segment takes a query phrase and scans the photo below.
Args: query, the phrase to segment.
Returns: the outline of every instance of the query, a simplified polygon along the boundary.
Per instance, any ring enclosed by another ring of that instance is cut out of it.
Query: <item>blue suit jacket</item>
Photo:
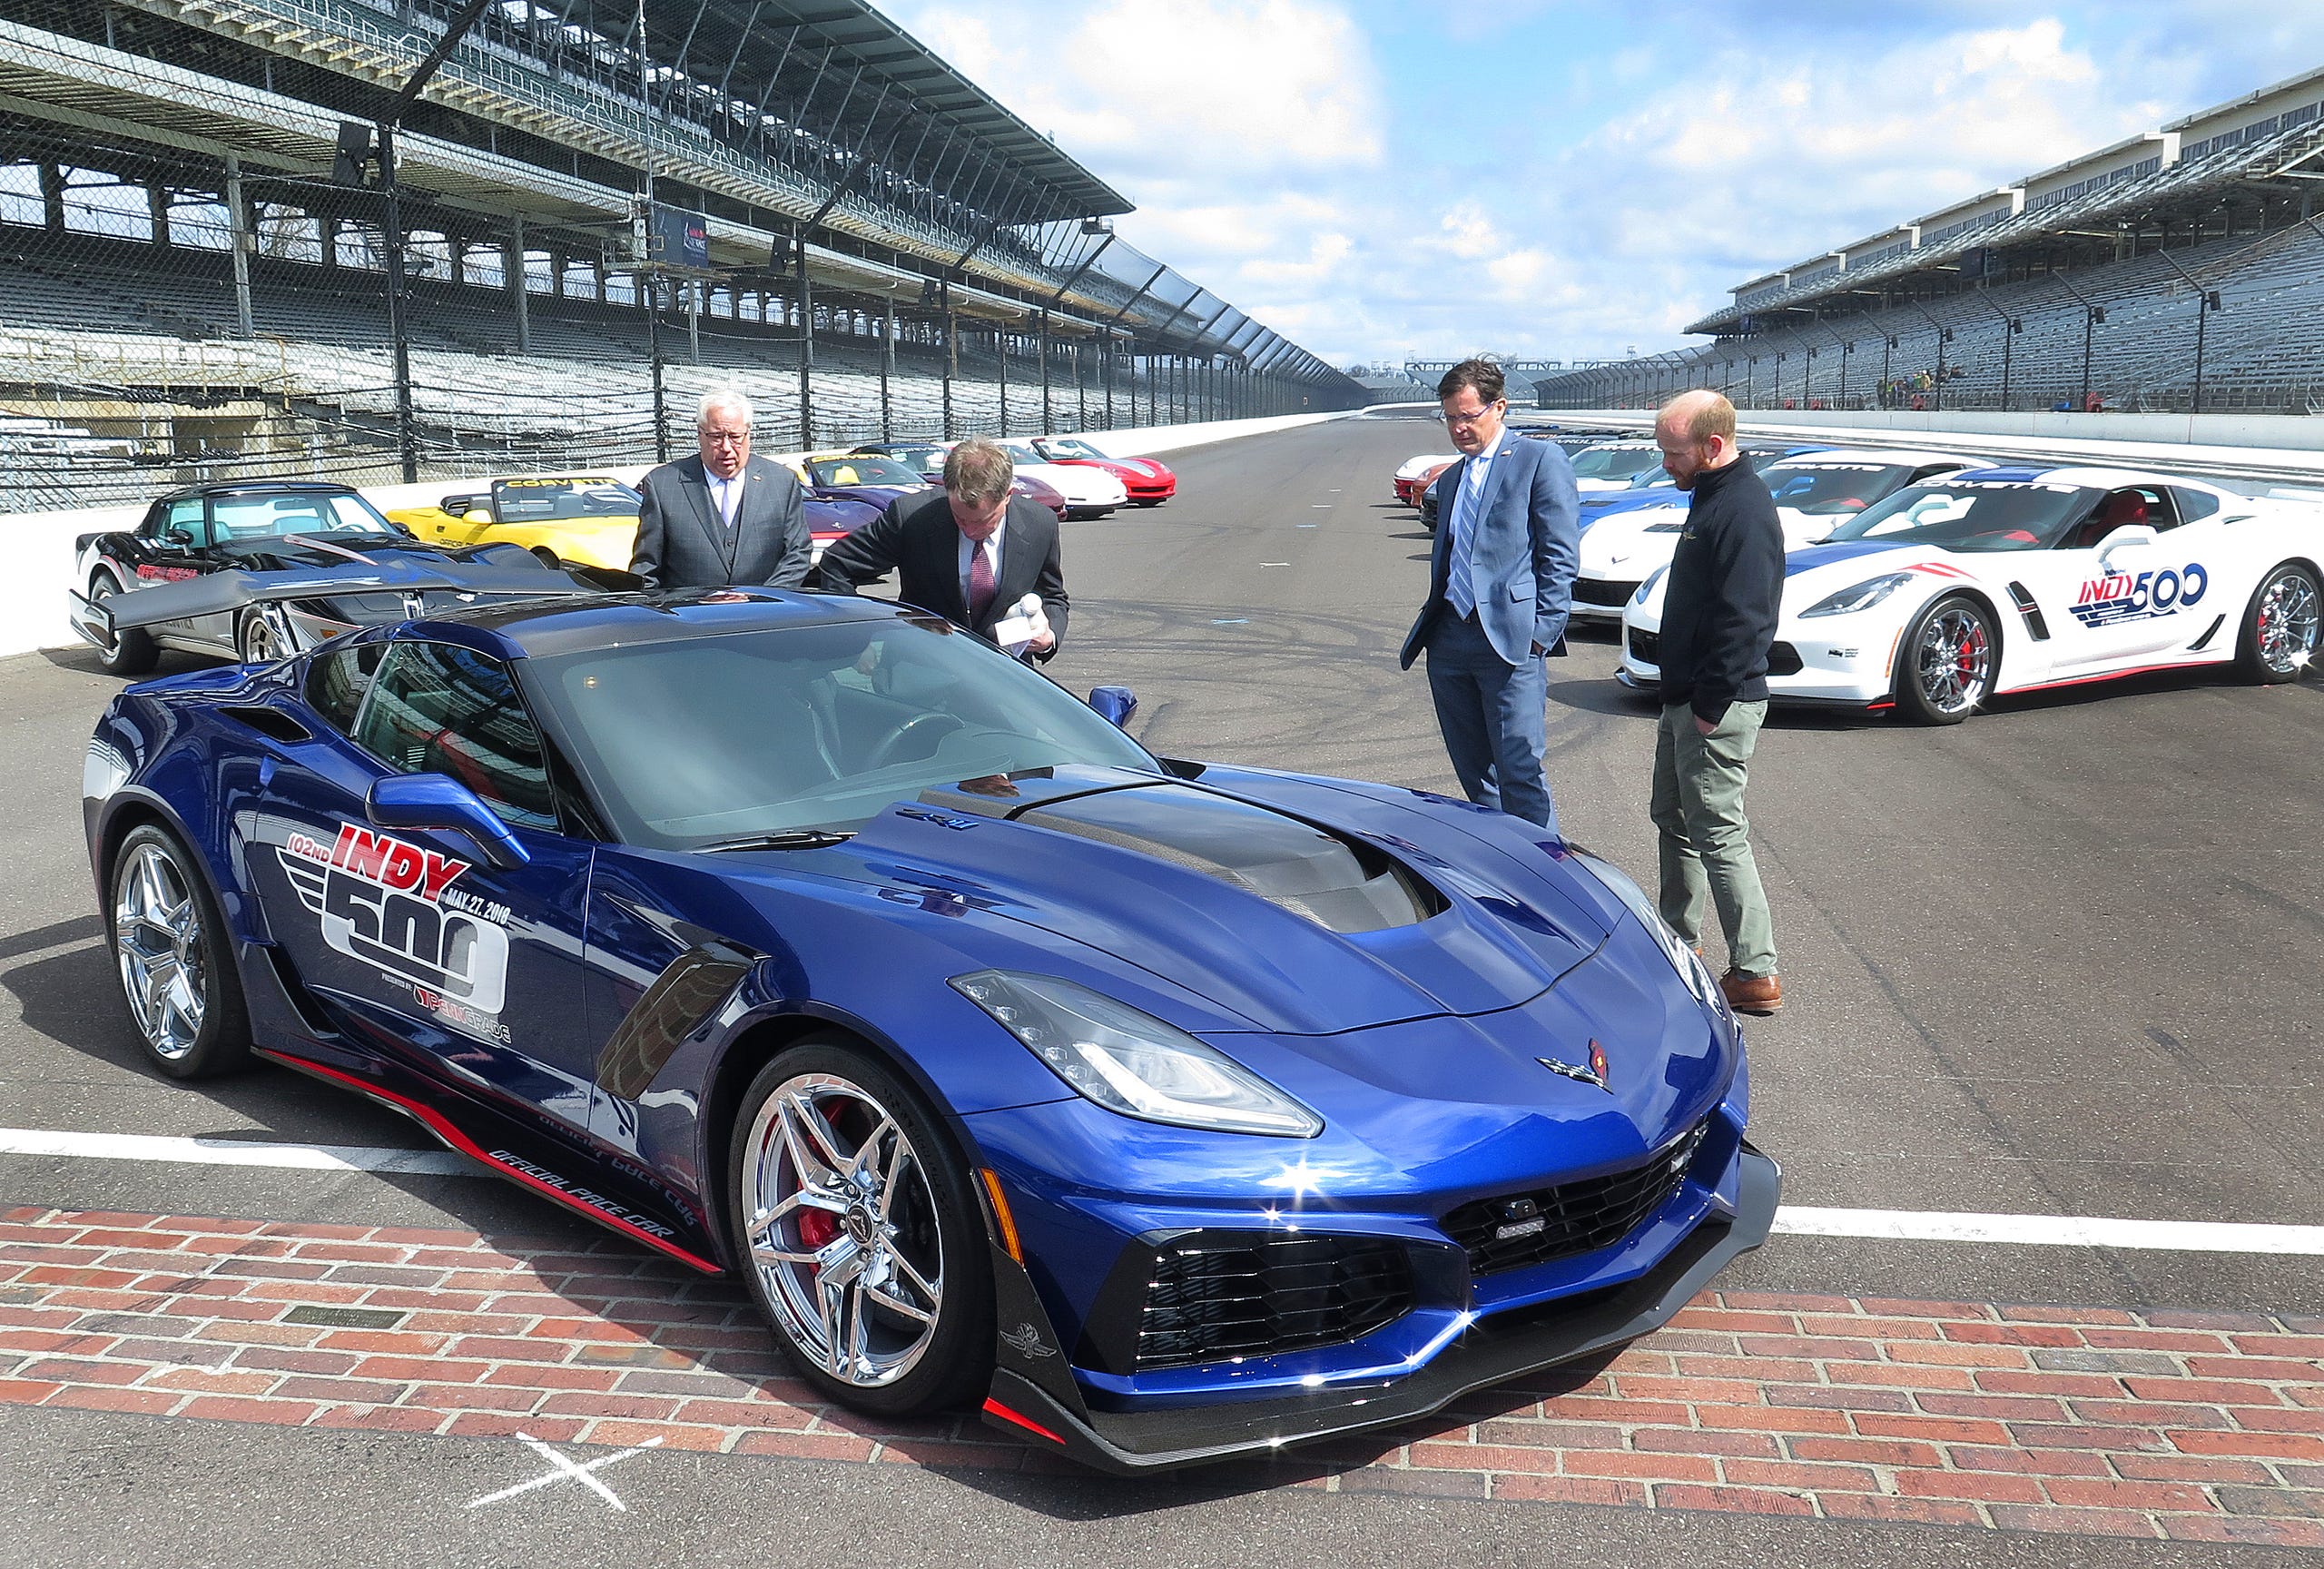
[[[1478,510],[1470,568],[1479,621],[1496,652],[1513,666],[1531,656],[1533,646],[1561,655],[1578,564],[1578,490],[1570,462],[1561,448],[1505,429],[1492,452]],[[1433,549],[1430,594],[1402,647],[1400,664],[1408,669],[1428,643],[1439,615],[1452,615],[1444,600],[1453,530],[1453,508],[1472,460],[1465,459],[1445,470],[1435,485],[1440,522]]]

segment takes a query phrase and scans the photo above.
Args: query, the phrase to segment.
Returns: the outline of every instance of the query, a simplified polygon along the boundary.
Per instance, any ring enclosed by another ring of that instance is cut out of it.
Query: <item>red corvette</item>
[[[1054,464],[1095,467],[1109,473],[1123,482],[1132,506],[1147,507],[1158,505],[1175,495],[1177,483],[1174,472],[1157,459],[1147,458],[1117,459],[1109,457],[1087,441],[1072,437],[1035,438],[1031,444],[1045,460]]]

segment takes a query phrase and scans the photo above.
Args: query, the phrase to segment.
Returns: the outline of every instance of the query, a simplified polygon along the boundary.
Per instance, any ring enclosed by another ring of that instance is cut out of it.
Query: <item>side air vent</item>
[[[1412,925],[1443,911],[1447,903],[1425,881],[1375,847],[1328,833],[1301,820],[1253,804],[1177,784],[1161,784],[1077,796],[1017,813],[1016,821],[1107,843],[1204,873],[1269,901],[1334,932],[1354,933]]]
[[[220,713],[273,739],[286,743],[301,743],[313,739],[310,731],[291,715],[277,708],[257,706],[221,707]]]
[[[2013,581],[2008,584],[2008,590],[2027,627],[2031,639],[2037,642],[2049,640],[2050,633],[2042,611],[2028,589],[2020,582]]]

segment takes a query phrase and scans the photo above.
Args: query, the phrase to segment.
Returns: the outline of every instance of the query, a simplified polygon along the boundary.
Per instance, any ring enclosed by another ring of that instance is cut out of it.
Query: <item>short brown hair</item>
[[[1010,492],[1014,479],[1014,462],[1008,451],[991,440],[977,438],[958,442],[946,455],[942,478],[946,490],[965,501],[986,505]]]
[[[1471,358],[1455,365],[1440,379],[1436,390],[1440,400],[1452,397],[1464,386],[1473,389],[1482,402],[1488,405],[1500,400],[1505,396],[1505,379],[1500,367],[1490,360]]]
[[[1676,395],[1663,405],[1665,411],[1683,400],[1694,400],[1696,405],[1685,425],[1685,433],[1695,445],[1701,446],[1714,437],[1721,438],[1730,448],[1734,443],[1737,432],[1737,412],[1730,400],[1721,393],[1707,390],[1691,390]]]

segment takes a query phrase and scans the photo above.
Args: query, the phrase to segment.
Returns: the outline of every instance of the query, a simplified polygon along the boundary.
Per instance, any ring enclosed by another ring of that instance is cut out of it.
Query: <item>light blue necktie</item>
[[[1472,578],[1471,556],[1473,545],[1475,498],[1482,485],[1472,487],[1468,481],[1468,465],[1463,468],[1452,510],[1451,555],[1446,592],[1447,601],[1460,617],[1466,617],[1475,610],[1476,603]]]

